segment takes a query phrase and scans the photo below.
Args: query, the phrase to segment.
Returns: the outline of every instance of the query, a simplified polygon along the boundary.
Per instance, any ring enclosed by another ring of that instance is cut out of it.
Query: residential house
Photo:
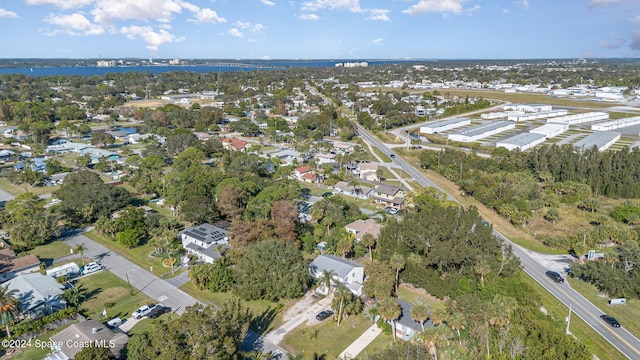
[[[217,259],[223,256],[225,252],[232,248],[228,244],[228,231],[214,225],[204,224],[188,228],[178,233],[178,236],[182,243],[183,248],[190,254],[197,256],[199,260],[208,263],[212,263]]]
[[[316,279],[320,279],[325,271],[333,273],[334,284],[343,284],[352,291],[355,295],[360,296],[362,293],[362,286],[364,279],[364,267],[361,265],[333,255],[319,255],[310,265],[310,274]],[[323,284],[316,290],[323,294],[327,294],[328,290]]]
[[[145,140],[149,138],[155,138],[160,144],[164,144],[166,141],[166,137],[164,137],[154,134],[141,134],[135,133],[133,134],[129,134],[126,139],[125,142],[127,142],[131,144],[138,144]]]
[[[383,226],[379,224],[373,219],[368,219],[364,220],[360,219],[346,225],[345,228],[350,233],[354,234],[355,239],[359,242],[365,234],[370,234],[377,239]]]
[[[107,158],[108,161],[116,161],[119,159],[120,155],[114,152],[108,150],[90,147],[91,148],[85,148],[78,153],[82,156],[89,154],[91,160],[90,164],[95,164],[99,163],[102,158]]]
[[[344,195],[362,199],[369,199],[369,198],[373,192],[373,189],[369,187],[360,185],[350,185],[344,181],[340,181],[334,185],[334,189],[336,192],[344,194]]]
[[[335,161],[335,154],[327,153],[318,153],[313,156],[316,158],[317,162],[319,165],[326,164],[333,164]]]
[[[294,169],[293,175],[296,179],[300,181],[304,181],[303,176],[306,174],[311,174],[313,175],[310,167],[305,165],[306,166],[301,166]]]
[[[271,158],[279,158],[281,162],[286,165],[301,164],[304,160],[304,159],[300,152],[290,149],[286,149],[279,152],[271,154]]]
[[[422,325],[417,321],[412,318],[411,314],[411,310],[414,305],[405,301],[398,299],[396,299],[401,309],[401,313],[399,317],[395,320],[395,324],[396,336],[401,339],[408,341],[415,338],[422,330]],[[434,327],[434,326],[430,319],[428,319],[423,326],[428,327]]]
[[[51,140],[49,144],[51,146],[58,146],[67,144],[71,142],[71,140],[64,138],[56,138],[52,140]]]
[[[374,190],[372,197],[374,200],[374,202],[381,204],[385,206],[390,206],[394,207],[399,208],[403,207],[404,203],[405,192],[402,188],[385,184],[379,184]]]
[[[197,140],[202,141],[206,141],[212,138],[214,136],[210,134],[205,132],[195,132],[193,133]]]
[[[245,151],[251,147],[251,144],[246,141],[240,139],[234,138],[222,138],[221,141],[224,147],[229,150],[236,151],[244,152]]]
[[[57,282],[53,277],[40,274],[38,271],[33,273],[21,274],[9,280],[5,283],[9,290],[17,290],[18,296],[22,303],[24,312],[30,317],[34,318],[66,308],[66,303],[62,298],[62,294],[65,286]]]
[[[80,153],[85,150],[93,147],[92,145],[88,144],[72,142],[67,142],[67,143],[55,145],[51,145],[47,146],[46,150],[48,153],[51,152],[57,154],[72,153],[70,152]]]
[[[380,181],[379,175],[378,177],[377,172],[379,166],[377,163],[365,162],[360,162],[357,166],[356,171],[359,177],[360,178],[369,181]]]
[[[45,172],[46,166],[46,162],[45,164],[44,158],[31,158],[22,163],[17,164],[13,166],[16,171],[22,171],[27,165],[32,170],[38,172]]]
[[[115,333],[99,320],[89,320],[73,324],[54,335],[50,337],[53,353],[43,360],[63,360],[74,359],[77,354],[85,347],[90,345],[104,347],[108,348],[116,358],[122,358],[121,353],[129,338],[125,333],[121,332]]]
[[[4,241],[0,240],[0,282],[4,282],[13,278],[19,275],[39,271],[40,261],[36,255],[30,255],[17,257],[15,253]]]
[[[354,144],[337,141],[333,141],[332,143],[335,150],[343,154],[348,153],[352,153],[355,151],[354,148]]]

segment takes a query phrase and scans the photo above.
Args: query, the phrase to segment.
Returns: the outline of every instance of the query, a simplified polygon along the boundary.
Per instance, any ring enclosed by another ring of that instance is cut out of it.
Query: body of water
[[[336,63],[353,62],[361,62],[366,60],[276,60],[270,61],[250,60],[242,61],[220,61],[212,62],[207,65],[153,65],[102,67],[93,66],[57,67],[5,68],[0,68],[0,74],[20,74],[34,76],[73,76],[77,75],[82,76],[102,76],[109,73],[142,72],[150,72],[154,74],[177,71],[202,73],[215,72],[252,71],[261,70],[281,70],[296,67],[335,67]],[[387,64],[404,63],[410,62],[405,60],[372,60],[368,62],[370,66]]]

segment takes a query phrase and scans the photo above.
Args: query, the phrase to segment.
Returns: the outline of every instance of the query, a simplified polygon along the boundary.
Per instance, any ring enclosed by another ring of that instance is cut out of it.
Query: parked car
[[[390,156],[391,158],[395,158],[395,154],[393,153],[391,153]]]
[[[90,262],[83,267],[82,271],[82,275],[87,275],[98,271],[103,270],[103,267],[99,264],[96,262]]]
[[[321,196],[325,198],[330,196],[334,194],[331,192],[324,192]]]
[[[107,322],[107,324],[109,327],[114,329],[119,327],[124,321],[121,318],[117,317],[113,319],[112,319]]]
[[[132,313],[132,317],[135,319],[139,319],[143,317],[148,315],[157,305],[153,304],[148,304],[150,305],[145,305],[139,308]]]
[[[613,327],[620,327],[620,325],[618,321],[613,317],[605,314],[606,315],[601,315],[600,318]]]
[[[171,311],[171,308],[166,306],[158,305],[157,304],[147,315],[147,317],[153,319]]]
[[[319,321],[322,321],[330,317],[334,314],[334,312],[330,310],[324,310],[322,311],[316,315],[316,319]]]
[[[563,283],[565,280],[560,274],[554,271],[549,271],[551,270],[545,272],[545,274],[555,282],[558,283]]]

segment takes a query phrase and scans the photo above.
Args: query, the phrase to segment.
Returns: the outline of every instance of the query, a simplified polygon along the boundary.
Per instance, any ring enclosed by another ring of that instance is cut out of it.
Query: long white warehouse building
[[[436,134],[440,132],[460,127],[472,124],[470,118],[455,118],[446,120],[432,122],[420,127],[420,133],[429,134]]]
[[[601,131],[612,130],[616,129],[635,125],[640,124],[640,115],[635,117],[625,118],[621,119],[613,120],[601,123],[591,125],[591,130]]]
[[[569,124],[553,123],[548,123],[541,126],[530,130],[529,133],[535,133],[544,135],[548,139],[552,138],[563,133],[569,129]]]
[[[502,140],[496,143],[496,147],[504,147],[509,150],[513,150],[518,149],[522,151],[526,150],[544,142],[546,139],[545,135],[533,133],[522,133],[512,137]]]
[[[620,133],[611,131],[596,131],[583,139],[573,144],[573,146],[580,151],[584,151],[589,149],[595,146],[601,152],[608,148],[620,139],[621,135]]]
[[[547,121],[547,123],[566,123],[570,125],[588,122],[600,120],[605,120],[609,118],[609,114],[604,112],[589,112],[587,113],[577,114],[558,117],[550,118]]]
[[[568,111],[565,109],[561,109],[557,110],[554,110],[547,112],[531,113],[523,115],[519,115],[509,116],[507,120],[518,121],[526,121],[531,120],[544,119],[559,116],[567,115]]]
[[[463,130],[453,133],[448,135],[448,139],[454,141],[466,142],[470,142],[478,140],[504,131],[515,128],[515,123],[512,121],[498,121],[479,125]]]

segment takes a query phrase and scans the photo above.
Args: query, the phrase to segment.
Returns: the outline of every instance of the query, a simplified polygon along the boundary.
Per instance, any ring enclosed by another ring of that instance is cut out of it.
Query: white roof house
[[[354,294],[358,296],[362,294],[362,286],[364,279],[364,267],[361,265],[333,255],[319,255],[310,265],[310,273],[314,278],[319,279],[325,271],[332,272],[335,283],[340,283],[348,287]],[[316,291],[327,294],[329,290],[322,286]]]
[[[40,274],[39,272],[19,275],[10,280],[5,283],[9,290],[17,290],[18,294],[17,296],[21,301],[25,312],[31,317],[38,317],[66,307],[66,303],[61,296],[65,287],[64,285],[57,282],[53,277]]]
[[[636,117],[623,118],[595,124],[591,125],[591,130],[603,131],[616,129],[630,126],[640,124],[640,116],[634,116]]]
[[[565,123],[570,125],[588,122],[600,120],[605,120],[609,118],[609,113],[601,112],[590,112],[586,113],[576,114],[550,118],[546,121],[549,123],[553,122],[554,123]]]

